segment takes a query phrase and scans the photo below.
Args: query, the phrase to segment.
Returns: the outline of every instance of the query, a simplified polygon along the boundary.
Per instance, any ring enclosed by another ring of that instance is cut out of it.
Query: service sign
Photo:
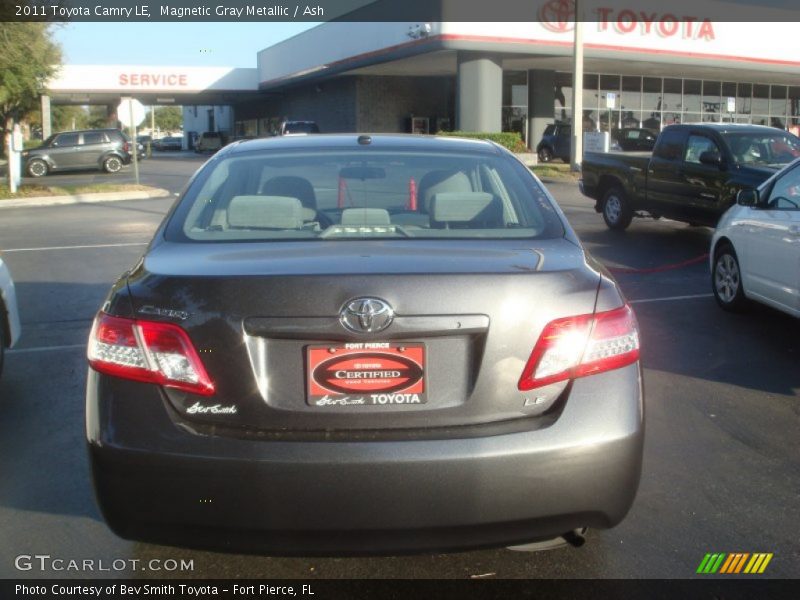
[[[310,346],[307,350],[307,403],[313,406],[326,407],[412,405],[427,403],[425,388],[425,349],[423,344],[406,344],[375,342],[363,342],[334,345]]]

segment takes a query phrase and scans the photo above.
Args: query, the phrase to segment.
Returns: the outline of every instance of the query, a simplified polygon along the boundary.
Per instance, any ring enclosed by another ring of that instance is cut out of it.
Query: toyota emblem
[[[346,329],[358,333],[375,333],[385,330],[392,322],[394,318],[394,312],[390,305],[382,300],[375,298],[359,298],[347,302],[340,312],[340,322]]]
[[[544,28],[555,33],[564,33],[574,29],[575,7],[575,0],[547,0],[541,7],[539,11],[539,21]]]

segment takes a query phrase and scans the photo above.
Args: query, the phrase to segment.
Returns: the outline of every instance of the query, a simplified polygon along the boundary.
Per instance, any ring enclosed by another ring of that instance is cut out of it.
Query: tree
[[[0,22],[0,117],[6,136],[13,128],[14,123],[26,113],[36,107],[40,93],[45,83],[54,73],[60,64],[61,54],[59,46],[53,41],[52,24],[39,22]]]
[[[181,130],[183,125],[183,119],[182,108],[177,106],[165,106],[155,108],[155,126],[163,131],[171,132]]]
[[[92,105],[88,107],[87,124],[87,128],[97,129],[111,127],[115,126],[115,123],[111,124],[109,122],[108,107],[104,105]]]
[[[54,133],[56,132],[89,128],[89,116],[84,106],[66,105],[53,106],[51,111],[52,119],[52,129]]]

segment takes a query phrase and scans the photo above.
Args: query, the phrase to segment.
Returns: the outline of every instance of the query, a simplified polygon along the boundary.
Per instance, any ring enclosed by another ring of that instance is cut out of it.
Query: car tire
[[[713,294],[719,306],[725,310],[733,312],[740,312],[746,307],[747,301],[744,291],[738,258],[734,249],[729,243],[724,243],[718,247],[714,255],[711,280]]]
[[[538,152],[538,158],[540,162],[545,163],[550,163],[553,159],[553,154],[551,150],[546,147],[542,147]]]
[[[27,170],[28,174],[32,177],[39,178],[47,175],[49,171],[49,167],[47,163],[43,160],[39,159],[33,159],[28,163]]]
[[[618,187],[615,186],[608,189],[603,197],[602,206],[602,212],[603,218],[607,226],[613,230],[624,231],[630,224],[633,217],[633,212],[627,199],[624,192]]]
[[[108,173],[118,173],[122,168],[122,163],[121,159],[115,156],[109,156],[103,163],[103,169]]]

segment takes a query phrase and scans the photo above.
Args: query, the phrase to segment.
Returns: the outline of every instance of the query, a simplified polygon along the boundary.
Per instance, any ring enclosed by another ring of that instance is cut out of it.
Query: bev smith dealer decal
[[[308,348],[308,403],[315,406],[326,406],[423,404],[427,402],[425,391],[424,372],[425,357],[423,344],[357,343],[334,346],[321,346]]]

